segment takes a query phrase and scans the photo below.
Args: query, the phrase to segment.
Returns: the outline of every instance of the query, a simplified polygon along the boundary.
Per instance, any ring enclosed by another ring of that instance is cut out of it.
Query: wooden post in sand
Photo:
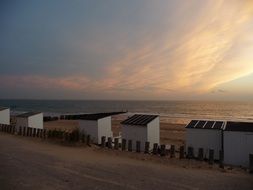
[[[136,141],[136,152],[139,153],[141,152],[141,142],[140,141]]]
[[[26,134],[26,127],[23,127],[22,135],[25,136]]]
[[[158,152],[158,143],[154,143],[153,146],[153,150],[152,152],[155,156]]]
[[[199,148],[198,151],[198,159],[199,161],[203,161],[204,153],[204,149],[203,148]]]
[[[43,133],[42,131],[43,135],[43,139],[46,139],[48,137],[46,136],[47,132],[46,129],[43,129]]]
[[[220,150],[219,153],[219,166],[220,168],[224,168],[224,154],[222,150]]]
[[[145,142],[145,152],[144,153],[148,154],[150,149],[150,142]]]
[[[126,139],[122,139],[122,143],[121,147],[122,151],[125,151],[126,149]]]
[[[87,140],[86,138],[87,142],[87,145],[90,146],[91,141],[90,143],[91,140],[90,135],[87,135]]]
[[[170,150],[170,157],[173,158],[175,157],[175,145],[171,145]]]
[[[82,134],[81,140],[82,138],[82,143],[86,143],[86,135],[84,134]]]
[[[12,126],[12,134],[15,134],[16,130],[16,127],[14,126]]]
[[[22,135],[22,127],[20,125],[19,128],[18,135]]]
[[[112,138],[110,137],[108,137],[108,148],[111,149],[112,149]]]
[[[106,138],[107,137],[103,136],[101,138],[101,147],[104,148],[105,148],[106,144]]]
[[[166,156],[166,145],[162,144],[164,145],[161,145],[160,157],[161,156]]]
[[[182,159],[185,157],[184,146],[180,146],[180,153],[179,158]]]
[[[128,151],[132,152],[132,140],[128,140]]]
[[[119,140],[120,139],[116,138],[114,140],[114,149],[117,150],[118,150],[119,146]]]
[[[193,147],[188,147],[187,158],[190,159],[194,158],[194,151]]]
[[[249,154],[249,172],[252,173],[253,173],[253,154]]]
[[[212,165],[213,165],[214,161],[214,150],[213,149],[209,149],[209,164]]]
[[[37,129],[35,128],[33,128],[33,137],[35,137],[37,132]]]

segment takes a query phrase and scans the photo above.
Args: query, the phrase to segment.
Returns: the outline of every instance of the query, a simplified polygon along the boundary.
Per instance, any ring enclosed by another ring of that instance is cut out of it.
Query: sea
[[[128,100],[122,101],[117,100],[113,101],[105,100],[13,100],[7,99],[9,100],[0,100],[0,107],[9,107],[11,110],[11,114],[16,114],[31,111],[38,111],[43,112],[45,116],[57,116],[61,114],[93,113],[120,111],[127,111],[127,116],[135,113],[148,114],[159,114],[161,122],[170,123],[180,123],[185,124],[194,119],[220,120],[239,121],[253,121],[253,102],[246,102],[212,101],[126,101]]]

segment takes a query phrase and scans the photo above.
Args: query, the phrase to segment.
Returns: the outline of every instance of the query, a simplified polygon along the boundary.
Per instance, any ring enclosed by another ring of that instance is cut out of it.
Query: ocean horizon
[[[168,100],[170,101],[148,100],[43,100],[21,99],[0,99],[0,107],[10,107],[12,115],[13,114],[32,111],[38,111],[42,112],[46,115],[74,114],[77,113],[93,113],[117,111],[128,111],[128,114],[138,113],[155,114],[159,114],[161,118],[161,122],[178,123],[186,123],[193,119],[203,119],[224,120],[247,121],[253,121],[253,102],[235,101],[176,101]]]

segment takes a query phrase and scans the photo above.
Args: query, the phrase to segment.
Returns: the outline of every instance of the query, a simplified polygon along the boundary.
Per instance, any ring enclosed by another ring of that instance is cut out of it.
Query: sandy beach
[[[206,163],[199,162],[192,160],[187,160],[179,161],[178,159],[162,158],[146,155],[136,153],[122,152],[110,150],[102,150],[97,147],[71,147],[54,144],[40,139],[23,137],[0,133],[0,184],[1,190],[14,189],[22,190],[37,189],[54,189],[58,190],[65,189],[126,189],[173,189],[177,190],[182,189],[186,190],[205,189],[240,189],[249,190],[253,188],[253,184],[252,175],[240,169],[226,170],[221,170],[216,166],[210,166]]]
[[[162,144],[172,144],[178,146],[182,145],[184,144],[185,134],[185,124],[164,123],[160,123],[160,139]],[[43,126],[47,129],[57,129],[72,130],[78,128],[78,121],[72,120],[60,120],[56,121],[45,122]],[[117,136],[121,130],[120,122],[123,120],[113,119],[112,120],[112,129],[114,136]]]

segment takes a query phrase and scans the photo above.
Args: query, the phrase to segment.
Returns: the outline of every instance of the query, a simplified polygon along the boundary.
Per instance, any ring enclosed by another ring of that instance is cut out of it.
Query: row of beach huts
[[[250,167],[253,163],[253,123],[247,122],[217,121],[205,120],[192,120],[186,127],[185,149],[187,154],[197,158],[202,154],[203,159],[208,159],[211,151],[215,160],[223,159],[224,164],[237,166],[241,166],[246,168]],[[152,145],[155,144],[160,144],[160,120],[159,115],[135,114],[121,122],[121,136],[113,137],[112,128],[112,116],[115,115],[125,113],[123,112],[113,112],[109,113],[82,114],[78,115],[62,115],[60,119],[75,120],[79,120],[79,131],[90,135],[95,144],[101,144],[103,137],[107,139],[109,138],[117,138],[121,142],[122,138],[127,141],[131,140],[134,143],[139,142],[140,149],[143,153],[145,150],[145,143],[148,142]],[[20,126],[25,127],[29,127],[43,129],[43,113],[39,112],[30,112],[22,114],[16,116],[16,131]],[[0,108],[0,124],[10,124],[10,108]],[[133,151],[135,148],[133,145]]]

